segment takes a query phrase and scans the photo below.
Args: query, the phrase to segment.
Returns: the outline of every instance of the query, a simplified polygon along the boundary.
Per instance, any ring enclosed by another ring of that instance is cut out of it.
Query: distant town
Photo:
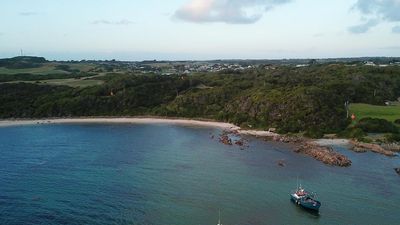
[[[112,70],[120,70],[129,71],[137,73],[152,73],[160,75],[171,75],[188,74],[206,72],[218,73],[219,72],[239,72],[247,70],[261,68],[259,69],[274,70],[278,66],[303,67],[307,67],[311,65],[326,64],[344,64],[348,66],[360,66],[360,65],[381,67],[394,66],[400,66],[400,57],[364,57],[359,58],[343,58],[321,59],[288,59],[266,60],[222,60],[200,61],[159,61],[155,60],[149,61],[140,61],[142,62],[133,61],[101,60],[65,61],[69,63],[93,63],[101,65],[110,70],[106,72],[112,72]]]

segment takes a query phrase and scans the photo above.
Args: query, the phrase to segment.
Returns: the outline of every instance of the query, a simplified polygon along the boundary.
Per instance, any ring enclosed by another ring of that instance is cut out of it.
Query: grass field
[[[84,87],[100,85],[104,83],[105,82],[101,80],[89,79],[78,79],[71,78],[67,79],[53,79],[49,80],[33,81],[20,81],[4,82],[7,83],[32,83],[40,85],[58,85],[63,86],[61,85],[73,87],[75,88],[80,87]]]
[[[400,119],[400,107],[399,105],[391,106],[380,106],[365,104],[351,104],[350,107],[350,112],[355,114],[357,119],[358,120],[366,117],[377,118],[385,119],[389,121],[393,122],[397,119]]]
[[[71,69],[77,69],[83,72],[86,72],[91,69],[95,67],[95,65],[87,63],[72,64],[72,63],[68,64],[62,63],[44,63],[43,66],[35,68],[17,69],[9,69],[4,67],[0,67],[0,74],[9,75],[19,74],[23,73],[27,73],[35,75],[59,74],[69,74],[69,72],[62,70],[57,69],[56,66],[59,65],[69,65]]]

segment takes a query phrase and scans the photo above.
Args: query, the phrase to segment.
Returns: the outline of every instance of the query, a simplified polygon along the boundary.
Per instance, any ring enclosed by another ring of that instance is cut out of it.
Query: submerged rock
[[[277,164],[282,167],[285,167],[286,165],[285,160],[278,160]]]
[[[395,169],[396,173],[400,175],[400,168],[395,168],[394,171]]]

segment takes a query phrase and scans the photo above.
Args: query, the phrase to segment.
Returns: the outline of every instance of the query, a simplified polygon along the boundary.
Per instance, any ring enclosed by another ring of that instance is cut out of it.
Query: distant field
[[[26,73],[36,75],[60,74],[69,74],[69,72],[62,70],[57,69],[56,66],[61,65],[69,65],[71,69],[77,69],[83,72],[86,72],[91,69],[95,67],[95,65],[91,64],[81,63],[77,64],[49,63],[44,63],[43,66],[35,68],[17,69],[9,69],[4,67],[0,67],[0,74],[10,75]]]
[[[8,83],[33,83],[41,85],[61,85],[73,87],[75,88],[80,87],[84,87],[100,85],[104,83],[105,82],[101,80],[87,79],[78,79],[71,78],[67,79],[53,79],[49,80],[33,81],[21,81],[5,82]]]
[[[396,119],[400,119],[400,107],[399,105],[393,106],[380,106],[365,104],[351,104],[350,107],[350,111],[356,115],[357,119],[358,120],[367,117],[386,119],[386,120],[394,122]]]

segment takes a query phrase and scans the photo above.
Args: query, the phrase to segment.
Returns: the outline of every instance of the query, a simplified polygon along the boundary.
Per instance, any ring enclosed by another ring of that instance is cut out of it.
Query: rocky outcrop
[[[395,168],[394,171],[395,169],[396,173],[400,175],[400,168]]]
[[[219,138],[219,142],[223,144],[232,146],[234,144],[238,146],[242,150],[249,147],[248,142],[249,141],[240,135],[238,130],[225,130],[220,134]],[[213,139],[213,136],[212,137]]]
[[[311,140],[306,139],[303,137],[296,136],[292,136],[276,135],[278,136],[267,137],[266,140],[270,140],[280,142],[294,144],[295,148],[294,152],[307,155],[312,157],[317,160],[322,162],[328,165],[334,166],[345,167],[351,166],[351,161],[345,156],[335,151],[329,146],[322,146],[316,143]],[[279,161],[278,164],[279,166]]]
[[[388,144],[382,144],[382,147],[386,150],[394,152],[400,152],[400,145],[395,143],[392,143]]]
[[[352,162],[345,156],[335,151],[330,147],[328,147],[320,146],[314,143],[308,142],[306,142],[302,144],[295,150],[295,152],[307,155],[312,157],[328,165],[343,167],[347,167],[351,165]]]
[[[352,140],[350,143],[353,147],[351,149],[356,152],[363,152],[370,151],[388,156],[394,156],[397,155],[393,152],[385,149],[381,146],[377,144],[365,143],[360,142]]]
[[[268,138],[273,141],[287,143],[291,143],[296,144],[305,142],[305,139],[301,137],[295,136],[289,136],[279,135],[275,135],[277,136],[272,136]]]

